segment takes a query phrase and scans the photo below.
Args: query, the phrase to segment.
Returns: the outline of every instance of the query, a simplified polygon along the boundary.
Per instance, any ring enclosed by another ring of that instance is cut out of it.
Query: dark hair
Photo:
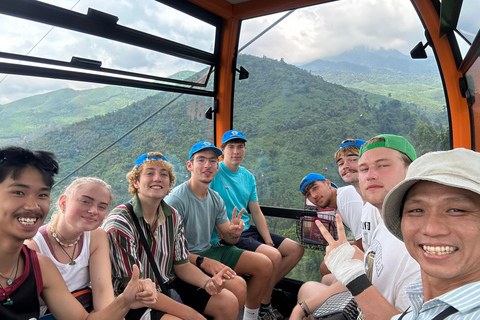
[[[313,187],[317,181],[319,181],[323,183],[327,183],[326,182],[325,180],[313,180],[315,181],[311,181],[309,184],[308,183],[305,187],[302,192],[302,194],[306,197],[308,196],[309,192]]]
[[[238,138],[234,138],[236,139],[233,139],[221,144],[220,149],[223,151],[229,143],[243,143],[244,147],[246,147],[246,141],[244,139]],[[224,154],[223,155],[222,153],[221,158],[224,158]]]
[[[234,138],[236,139],[232,139],[224,143],[222,143],[220,147],[222,150],[226,148],[226,146],[230,143],[243,143],[245,147],[246,143],[247,142],[243,139],[239,138]]]
[[[51,188],[54,184],[54,180],[53,176],[58,173],[58,164],[53,153],[44,151],[36,151],[14,146],[10,146],[8,147],[0,148],[0,184],[8,177],[11,176],[14,180],[18,179],[26,167],[35,167],[41,174],[46,185]]]

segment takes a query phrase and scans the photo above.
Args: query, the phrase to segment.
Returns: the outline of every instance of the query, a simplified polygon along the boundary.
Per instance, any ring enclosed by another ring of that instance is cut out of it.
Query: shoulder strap
[[[446,318],[450,315],[454,313],[458,312],[458,310],[452,306],[449,307],[440,313],[435,317],[431,320],[442,320]]]
[[[450,315],[454,313],[458,312],[458,310],[452,306],[451,306],[444,310],[432,319],[433,320],[442,320],[446,318]],[[403,319],[403,318],[409,311],[410,307],[397,319],[399,320]]]
[[[144,234],[143,230],[141,228],[137,217],[134,212],[133,207],[130,202],[129,202],[125,204],[134,222],[141,239],[142,244],[149,260],[151,266],[154,272],[162,292],[165,294],[168,292],[161,276],[154,258]]]

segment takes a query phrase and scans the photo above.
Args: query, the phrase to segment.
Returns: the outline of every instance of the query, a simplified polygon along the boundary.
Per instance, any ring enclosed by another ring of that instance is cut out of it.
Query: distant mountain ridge
[[[327,67],[328,63],[323,63],[320,61],[334,62],[338,70],[347,71],[355,71],[357,70],[366,71],[366,68],[357,68],[360,66],[371,68],[382,68],[395,70],[406,73],[415,74],[422,74],[434,77],[438,77],[436,63],[433,57],[429,57],[426,59],[413,59],[409,56],[403,54],[396,50],[390,49],[389,50],[383,49],[374,50],[363,46],[359,46],[349,51],[343,52],[337,55],[316,60],[300,66],[305,69],[316,68],[320,70],[320,66]]]
[[[300,67],[322,77],[327,81],[363,91],[368,95],[370,93],[389,97],[422,106],[423,110],[428,112],[434,117],[442,116],[446,118],[445,105],[445,98],[436,62],[433,58],[415,60],[395,50],[374,50],[363,47],[358,47],[350,51],[331,57],[315,60]]]

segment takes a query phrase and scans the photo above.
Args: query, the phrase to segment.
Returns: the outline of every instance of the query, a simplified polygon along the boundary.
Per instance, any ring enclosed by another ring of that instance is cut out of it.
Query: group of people
[[[292,312],[290,319],[302,319],[309,318],[322,319],[322,311],[339,299],[353,299],[360,310],[359,319],[426,319],[480,319],[480,303],[477,298],[480,291],[480,252],[475,249],[476,236],[480,235],[480,186],[479,153],[461,148],[447,151],[432,152],[417,158],[414,147],[403,137],[383,134],[366,141],[351,139],[343,141],[335,156],[340,176],[350,186],[338,189],[321,174],[311,173],[301,180],[300,190],[316,207],[334,207],[338,236],[336,240],[320,221],[315,222],[329,244],[321,271],[324,276],[321,283],[309,281],[300,288],[297,305]],[[348,242],[343,223],[353,231],[356,242]],[[348,193],[347,189],[353,187],[357,193]],[[357,241],[361,226],[361,245]]]
[[[111,193],[105,183],[98,180],[78,183],[69,190],[59,199],[60,214],[37,235],[37,231],[49,214],[51,189],[54,183],[54,176],[58,171],[58,164],[52,153],[41,151],[32,151],[17,147],[0,148],[0,318],[5,320],[30,319],[38,319],[42,304],[58,319],[124,319],[129,311],[141,308],[150,308],[156,302],[155,285],[150,279],[140,279],[140,272],[138,266],[133,267],[131,276],[122,293],[114,299],[109,269],[107,237],[103,231],[97,231],[111,201]],[[84,278],[89,278],[91,282],[95,312],[89,313],[71,292],[76,287],[91,283]],[[25,245],[24,240],[35,238],[39,242],[29,243],[37,249],[49,251],[48,255],[39,254]],[[59,271],[64,271],[63,264],[70,268],[68,275],[68,288]],[[85,267],[84,261],[90,261],[92,267]]]
[[[172,190],[176,179],[173,167],[161,152],[149,152],[138,157],[127,177],[132,200],[110,211],[113,198],[111,187],[101,179],[89,177],[78,178],[72,182],[58,200],[58,208],[47,225],[42,225],[50,209],[50,192],[58,166],[53,154],[14,147],[0,148],[1,217],[10,223],[0,223],[9,232],[0,232],[0,256],[9,258],[0,262],[0,315],[2,319],[36,319],[40,317],[62,319],[107,319],[139,319],[236,319],[243,308],[243,319],[282,320],[282,315],[271,306],[271,296],[275,285],[296,265],[303,255],[303,247],[295,241],[269,232],[265,218],[259,206],[254,176],[240,165],[244,157],[247,141],[240,131],[230,130],[223,136],[221,149],[206,141],[195,144],[190,151],[186,167],[191,173],[190,179]],[[246,209],[256,224],[252,226]],[[4,206],[8,197],[11,201],[11,206]],[[219,164],[220,155],[224,160]]]
[[[102,180],[90,177],[76,178],[58,199],[57,209],[48,224],[42,225],[50,209],[50,193],[59,165],[52,153],[14,147],[0,148],[0,319],[37,319],[46,314],[62,319],[236,319],[243,308],[243,319],[282,319],[282,315],[271,306],[271,297],[274,287],[302,258],[304,251],[302,246],[293,240],[271,233],[259,205],[254,176],[241,165],[246,151],[246,138],[240,131],[230,130],[224,134],[220,148],[204,140],[195,144],[190,151],[186,165],[191,174],[189,180],[174,188],[176,178],[173,167],[162,153],[150,152],[139,156],[127,176],[132,200],[109,211],[114,200],[110,186]],[[417,159],[414,147],[403,137],[384,134],[368,140],[350,139],[343,141],[335,155],[339,173],[348,186],[339,188],[321,174],[311,172],[301,180],[299,190],[316,207],[334,209],[338,235],[337,240],[317,221],[323,236],[329,243],[320,271],[323,275],[322,282],[305,282],[298,294],[298,302],[289,319],[313,319],[313,313],[329,303],[340,293],[348,292],[358,306],[361,319],[480,319],[480,303],[477,298],[480,288],[480,253],[475,246],[476,236],[480,234],[480,154],[470,150],[462,149],[429,153]],[[343,223],[353,232],[354,241],[347,241]]]

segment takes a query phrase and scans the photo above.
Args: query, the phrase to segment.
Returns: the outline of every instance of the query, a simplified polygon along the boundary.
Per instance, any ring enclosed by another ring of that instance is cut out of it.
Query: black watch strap
[[[199,268],[201,268],[201,264],[203,263],[204,259],[204,257],[199,255],[196,260],[196,266]]]

